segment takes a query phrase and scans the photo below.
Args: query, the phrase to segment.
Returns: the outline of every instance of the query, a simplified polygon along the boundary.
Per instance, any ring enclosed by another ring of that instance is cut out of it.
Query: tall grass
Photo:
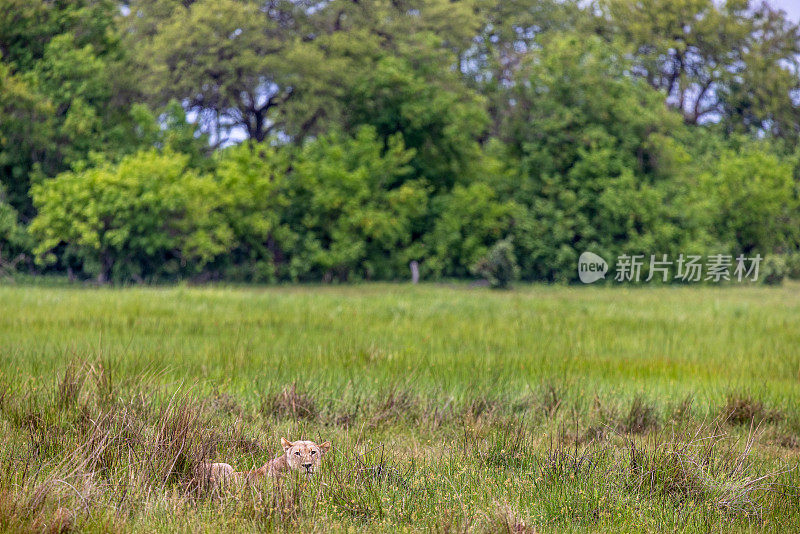
[[[0,322],[0,531],[259,531],[402,530],[450,532],[619,531],[796,531],[800,529],[800,434],[796,319],[800,310],[793,288],[612,290],[533,287],[502,294],[456,287],[382,285],[340,288],[80,290],[0,287],[4,307]],[[281,435],[296,439],[332,440],[334,446],[318,475],[221,488],[208,484],[198,466],[207,461],[226,461],[240,471],[261,465],[278,453]]]

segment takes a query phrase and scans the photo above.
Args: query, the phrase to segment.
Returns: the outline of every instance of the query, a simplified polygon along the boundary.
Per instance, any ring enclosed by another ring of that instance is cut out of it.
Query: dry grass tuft
[[[313,420],[318,416],[318,411],[316,403],[310,394],[301,392],[297,390],[296,383],[289,387],[284,387],[280,393],[268,395],[262,398],[261,409],[262,414],[267,415],[271,415],[278,418],[304,419]]]
[[[626,433],[642,433],[652,429],[657,428],[659,422],[657,412],[654,404],[647,401],[642,397],[637,395],[632,401],[629,411],[620,424],[620,429]]]
[[[728,396],[726,403],[720,410],[720,417],[725,421],[734,425],[748,425],[754,423],[758,424],[762,422],[766,422],[770,423],[779,421],[783,418],[781,413],[777,410],[768,410],[763,403],[746,395],[732,394]]]
[[[376,398],[368,424],[369,428],[374,428],[403,421],[412,421],[419,417],[420,407],[420,402],[418,398],[409,391],[393,389],[383,395]]]
[[[723,511],[747,517],[761,518],[762,504],[759,495],[774,489],[776,479],[786,471],[773,471],[760,475],[751,454],[759,433],[752,430],[742,444],[735,440],[729,441],[724,433],[714,432],[714,428],[702,425],[691,432],[687,430],[669,440],[654,440],[649,444],[638,444],[629,439],[627,459],[629,474],[626,483],[630,489],[638,493],[664,495],[677,502],[705,502]]]

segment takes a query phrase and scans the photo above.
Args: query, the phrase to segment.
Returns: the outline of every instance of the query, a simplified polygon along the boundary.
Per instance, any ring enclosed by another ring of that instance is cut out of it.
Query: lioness
[[[202,464],[202,473],[206,480],[213,485],[226,485],[231,482],[252,482],[267,476],[278,478],[288,471],[293,470],[299,471],[307,476],[312,476],[314,472],[321,464],[321,458],[330,450],[331,444],[328,440],[318,445],[312,441],[298,441],[292,442],[284,438],[280,438],[284,453],[271,460],[262,466],[253,470],[241,472],[236,472],[230,464],[220,462]]]
[[[293,442],[281,437],[281,442],[284,454],[277,457],[258,469],[262,474],[268,474],[272,476],[279,476],[284,472],[290,470],[297,470],[308,476],[313,475],[314,471],[320,466],[322,457],[329,451],[331,444],[328,440],[318,445],[312,441],[297,441]]]

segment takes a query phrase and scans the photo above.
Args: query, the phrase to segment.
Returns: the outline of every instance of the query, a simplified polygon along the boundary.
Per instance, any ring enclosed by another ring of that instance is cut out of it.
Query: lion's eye
[[[317,451],[313,450],[311,452],[312,455],[316,454],[316,452]]]
[[[301,454],[298,450],[297,452],[296,450],[295,455],[300,456]]]

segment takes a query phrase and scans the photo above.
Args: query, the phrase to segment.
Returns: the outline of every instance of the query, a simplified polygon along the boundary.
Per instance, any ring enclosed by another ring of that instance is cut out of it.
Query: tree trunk
[[[109,282],[111,270],[113,266],[114,261],[110,254],[104,252],[101,256],[101,266],[100,271],[97,278],[97,283],[101,285],[107,284]]]

